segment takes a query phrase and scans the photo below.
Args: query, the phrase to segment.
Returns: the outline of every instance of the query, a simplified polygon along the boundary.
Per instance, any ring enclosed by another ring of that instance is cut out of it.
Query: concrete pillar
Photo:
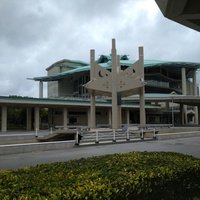
[[[40,110],[39,107],[35,107],[34,110],[34,130],[39,130],[40,124],[40,112],[39,114]]]
[[[184,125],[184,117],[183,104],[181,102],[180,107],[180,124],[183,125]]]
[[[184,67],[181,69],[182,79],[182,93],[183,95],[187,95],[186,81],[186,69]]]
[[[196,70],[194,70],[193,73],[193,92],[194,96],[197,96],[197,83],[196,74]],[[197,118],[199,118],[198,113],[198,108],[196,105],[194,108],[195,116],[194,123],[197,124],[198,124],[199,119]]]
[[[183,95],[187,95],[186,79],[186,69],[184,67],[181,69],[182,81],[182,93]],[[185,105],[183,106],[184,116],[184,123],[187,124],[188,123],[187,114],[187,105]]]
[[[90,126],[92,128],[96,128],[96,111],[95,100],[95,96],[92,94],[90,98],[91,99],[90,102],[91,100],[90,114],[90,121],[91,119]]]
[[[193,92],[194,96],[197,96],[197,81],[196,74],[196,70],[194,70],[193,73]]]
[[[26,128],[29,132],[31,130],[32,126],[32,108],[27,108],[26,111],[26,121],[27,119],[26,124]]]
[[[198,110],[198,116],[200,116],[200,105],[197,106]],[[199,121],[198,122],[200,125],[200,118],[198,118]]]
[[[63,110],[63,125],[64,129],[67,129],[68,117],[68,111],[66,107],[64,107]]]
[[[117,55],[115,43],[115,39],[112,39],[112,48],[111,52],[112,56],[112,78],[111,76],[112,80],[112,128],[115,129],[119,128],[120,127],[119,120],[119,113],[117,101],[118,96],[117,95],[117,70],[118,72],[117,65]]]
[[[109,107],[108,112],[108,121],[109,127],[112,127],[112,111]]]
[[[53,118],[53,108],[48,108],[48,118],[49,128],[53,128],[53,123],[54,125]]]
[[[145,106],[144,91],[144,87],[140,89],[140,126],[145,126],[146,125],[146,121]]]
[[[118,128],[121,128],[122,120],[122,111],[121,106],[118,106]]]
[[[88,127],[91,127],[91,118],[90,109],[89,107],[87,113],[88,123]]]
[[[1,109],[1,130],[2,132],[6,132],[7,130],[7,106],[2,106]]]
[[[91,104],[90,105],[90,128],[96,128],[96,112],[95,99],[95,95],[94,91],[93,91],[90,96],[90,100]],[[93,79],[95,76],[95,50],[91,49],[93,50],[90,50],[90,63],[91,67],[90,74],[90,80],[94,80]]]
[[[39,81],[39,98],[43,98],[43,82],[41,81]]]
[[[130,124],[130,112],[128,108],[126,111],[126,118],[127,126],[131,125]]]
[[[145,88],[144,85],[141,89],[140,87],[140,126],[145,126],[146,124],[146,119],[145,104]],[[140,69],[143,75],[143,79],[144,77],[144,58],[143,47],[139,47],[139,63]]]

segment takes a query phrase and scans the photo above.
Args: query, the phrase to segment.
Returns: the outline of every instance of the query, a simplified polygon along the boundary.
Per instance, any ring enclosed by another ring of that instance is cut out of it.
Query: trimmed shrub
[[[104,156],[87,158],[65,162],[39,165],[35,167],[27,167],[15,171],[5,170],[0,170],[0,199],[60,199],[116,199],[137,199],[141,200],[150,199],[180,199],[191,199],[200,197],[200,160],[191,156],[176,153],[156,152],[130,152],[132,153],[108,155]]]

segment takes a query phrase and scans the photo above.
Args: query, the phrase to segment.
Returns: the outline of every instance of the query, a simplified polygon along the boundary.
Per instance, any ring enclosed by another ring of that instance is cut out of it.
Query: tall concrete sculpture
[[[117,56],[116,46],[115,43],[115,39],[112,39],[112,48],[111,52],[112,58],[112,70],[110,71],[102,67],[95,62],[95,50],[90,50],[90,61],[91,67],[90,76],[90,80],[85,86],[88,90],[91,96],[90,116],[91,120],[90,125],[91,128],[95,128],[96,124],[95,109],[95,96],[108,96],[112,97],[112,128],[115,129],[120,128],[121,124],[121,98],[135,94],[140,94],[140,125],[143,126],[146,124],[145,111],[144,86],[145,85],[144,80],[144,66],[143,51],[143,47],[139,47],[139,60],[134,63],[124,70],[121,70],[120,63],[120,56]]]

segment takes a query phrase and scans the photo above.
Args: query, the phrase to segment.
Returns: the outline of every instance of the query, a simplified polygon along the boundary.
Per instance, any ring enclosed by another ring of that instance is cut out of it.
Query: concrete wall
[[[63,97],[72,96],[73,92],[73,79],[70,77],[68,78],[63,79],[58,82],[58,95],[59,97]]]
[[[52,82],[48,82],[47,85],[47,90],[48,88],[47,95],[49,97],[57,97],[58,95],[58,82],[56,81],[50,81]],[[52,67],[52,68],[48,70],[48,76],[57,75],[59,72],[60,74],[60,68],[58,67]]]

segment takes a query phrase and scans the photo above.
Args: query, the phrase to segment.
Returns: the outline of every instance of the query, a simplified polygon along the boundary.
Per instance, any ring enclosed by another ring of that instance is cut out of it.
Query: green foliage
[[[11,199],[93,199],[120,199],[149,199],[168,199],[191,199],[194,197],[200,197],[200,160],[196,158],[176,153],[152,152],[131,152],[133,153],[108,155],[99,157],[95,157],[51,164],[45,164],[34,167],[28,167],[14,171],[0,171],[0,199],[4,200]]]

